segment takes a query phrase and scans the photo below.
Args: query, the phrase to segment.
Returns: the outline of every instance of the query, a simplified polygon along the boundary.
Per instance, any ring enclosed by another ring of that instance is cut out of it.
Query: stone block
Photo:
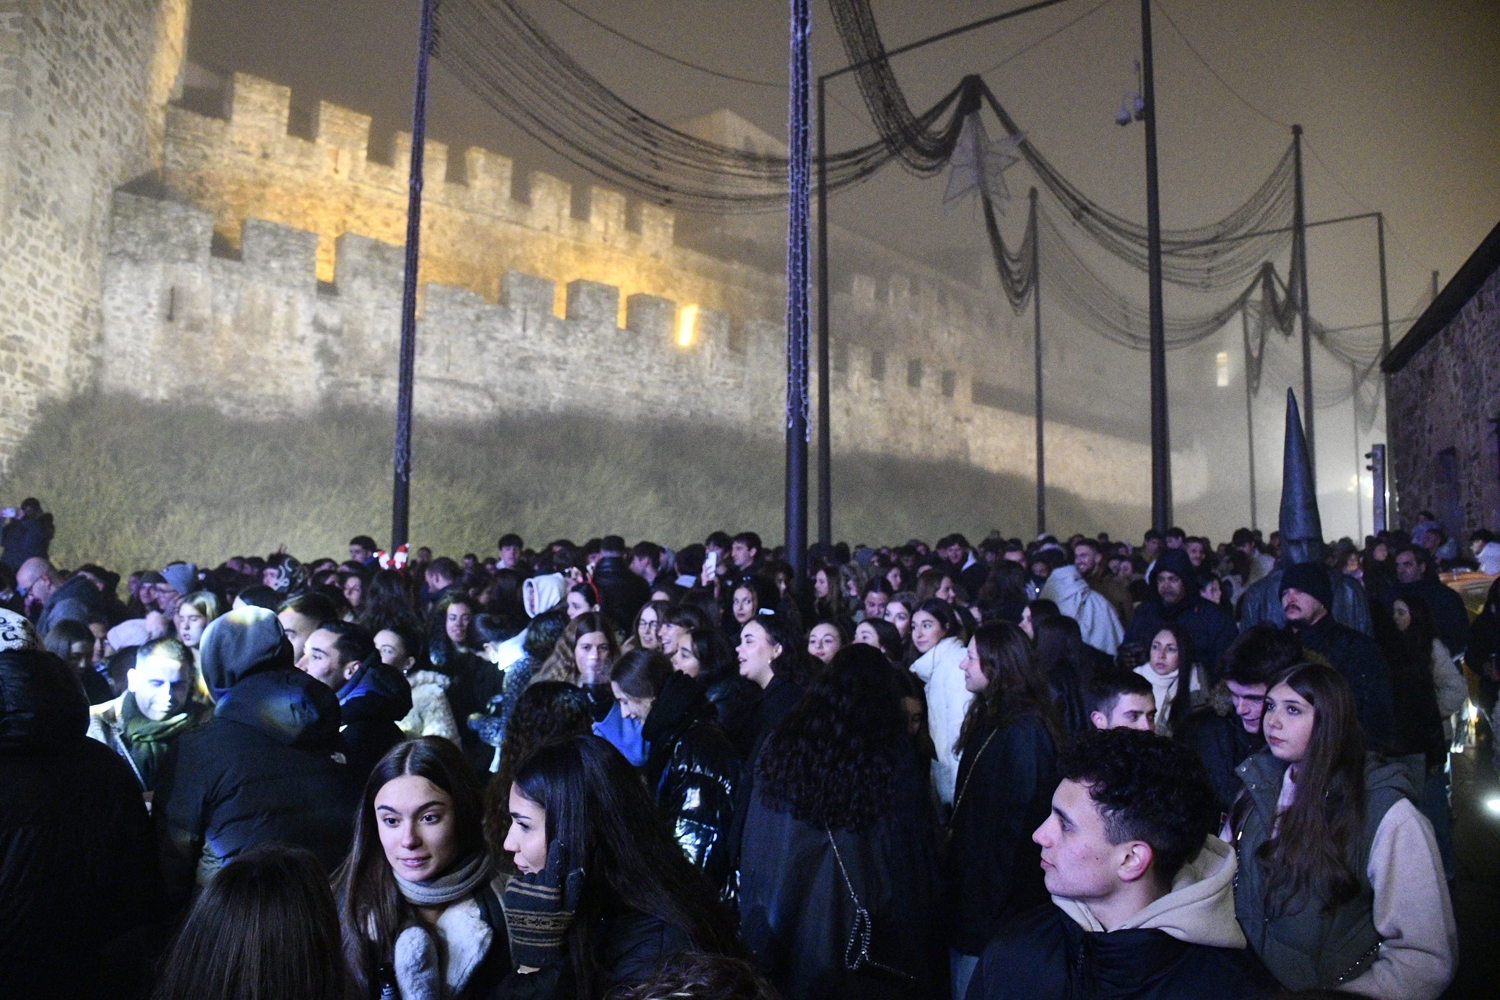
[[[488,213],[496,212],[510,201],[512,183],[513,163],[510,158],[471,146],[465,153],[465,160],[469,203],[472,208]]]
[[[506,273],[501,282],[501,294],[504,302],[518,316],[529,314],[536,317],[552,315],[555,290],[555,282],[533,276],[512,271]]]
[[[571,214],[571,185],[549,174],[533,170],[529,175],[529,226],[551,233],[563,233]]]
[[[317,234],[256,219],[244,221],[241,232],[241,246],[242,262],[246,269],[263,275],[278,283],[316,287]]]
[[[854,274],[851,281],[851,296],[859,305],[874,305],[876,297],[876,282],[873,277],[861,274]]]
[[[590,201],[589,210],[589,224],[592,235],[603,242],[615,242],[626,230],[626,199],[623,193],[598,186],[591,186],[589,190]]]
[[[650,339],[659,339],[666,343],[673,337],[676,318],[676,303],[660,297],[644,294],[635,294],[627,297],[627,329]]]
[[[290,89],[244,73],[235,73],[231,81],[228,105],[231,128],[234,133],[263,140],[286,137],[290,110]]]
[[[143,263],[204,263],[209,259],[213,227],[212,213],[192,207],[118,192],[113,198],[108,256]]]
[[[387,287],[400,284],[404,270],[404,248],[347,232],[335,240],[335,284],[342,289],[361,283]]]
[[[647,203],[641,203],[637,210],[637,222],[641,238],[642,249],[651,252],[659,252],[672,248],[675,238],[675,215],[670,210]]]
[[[371,117],[331,103],[324,101],[319,103],[314,124],[314,134],[318,142],[349,152],[354,160],[363,161],[367,154],[371,121]]]
[[[440,186],[446,182],[447,166],[447,144],[428,139],[424,145],[423,178],[425,189],[429,196],[438,192]],[[407,132],[399,132],[394,136],[392,162],[396,177],[404,184],[409,175],[411,151],[411,135]]]
[[[617,328],[620,289],[614,286],[583,280],[568,282],[567,289],[566,319],[598,326],[607,324],[611,328]]]

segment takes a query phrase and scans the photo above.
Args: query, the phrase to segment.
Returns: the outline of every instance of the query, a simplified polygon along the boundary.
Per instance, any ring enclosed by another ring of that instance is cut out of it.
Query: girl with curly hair
[[[924,996],[930,993],[936,871],[934,828],[927,778],[913,751],[893,672],[879,650],[857,643],[839,651],[767,741],[756,766],[755,788],[744,824],[740,870],[741,933],[762,969],[788,1000],[807,998]]]

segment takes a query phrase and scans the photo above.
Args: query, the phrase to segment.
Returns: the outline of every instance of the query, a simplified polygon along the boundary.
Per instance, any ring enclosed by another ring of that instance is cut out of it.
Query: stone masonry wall
[[[0,300],[0,470],[4,466],[44,400],[67,395],[91,379],[101,324],[99,273],[114,188],[156,167],[164,135],[164,110],[176,81],[184,50],[188,0],[0,0]]]
[[[1429,509],[1443,519],[1459,521],[1448,529],[1500,528],[1500,453],[1497,449],[1497,423],[1500,419],[1500,271],[1495,271],[1447,327],[1413,356],[1403,369],[1388,376],[1387,391],[1392,463],[1401,525],[1411,527],[1419,510]]]
[[[401,247],[347,232],[334,241],[332,281],[319,281],[320,235],[252,218],[243,222],[238,260],[213,254],[215,216],[207,210],[120,192],[115,197],[113,232],[104,272],[104,363],[99,387],[151,400],[208,402],[231,414],[252,419],[310,412],[324,405],[393,407],[402,260]],[[781,434],[784,388],[783,331],[780,324],[702,308],[693,345],[677,345],[678,302],[586,280],[570,281],[563,291],[564,317],[554,315],[555,285],[549,279],[512,271],[500,277],[497,303],[466,289],[429,283],[422,288],[414,407],[422,418],[467,421],[498,413],[581,411],[631,424],[669,417],[735,428],[774,439]],[[883,380],[874,380],[865,358],[852,363],[835,393],[834,446],[933,459],[959,459],[993,471],[1030,475],[1033,460],[1030,415],[974,404],[968,370],[928,370],[914,387],[893,358]],[[1093,500],[1130,503],[1144,489],[1134,471],[1149,466],[1146,446],[1078,427],[1049,426],[1049,483]]]

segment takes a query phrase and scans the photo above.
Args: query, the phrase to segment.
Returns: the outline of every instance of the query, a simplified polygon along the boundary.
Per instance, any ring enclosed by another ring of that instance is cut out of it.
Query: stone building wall
[[[1425,509],[1436,513],[1450,531],[1500,527],[1500,451],[1497,447],[1497,423],[1500,419],[1500,270],[1495,270],[1442,331],[1415,353],[1404,367],[1388,376],[1387,388],[1392,470],[1401,526],[1411,527],[1418,512]]]
[[[215,216],[206,209],[121,192],[116,195],[112,238],[104,272],[104,345],[99,387],[149,400],[205,402],[231,414],[252,419],[312,412],[329,405],[391,409],[394,402],[402,256],[400,247],[348,232],[334,240],[331,280],[320,280],[320,235],[257,219],[244,220],[237,259],[214,253]],[[781,436],[784,393],[783,329],[779,323],[701,308],[693,344],[681,347],[676,338],[679,302],[586,280],[572,280],[559,292],[548,278],[512,271],[501,276],[495,303],[467,288],[428,283],[422,287],[414,406],[420,418],[468,422],[499,413],[583,412],[630,424],[671,418],[736,429],[769,439]],[[1030,415],[974,403],[971,371],[928,364],[912,386],[905,356],[890,356],[881,380],[871,374],[871,349],[853,345],[835,388],[834,448],[934,459],[959,459],[993,471],[1030,475],[1033,459]],[[1150,467],[1147,445],[1075,426],[1049,425],[1049,484],[1091,500],[1129,504],[1145,489],[1137,470]],[[869,282],[836,299],[871,322],[891,322],[893,306],[874,300]],[[912,302],[896,306],[895,320],[924,325]],[[560,293],[565,305],[563,318],[552,307]]]
[[[100,328],[100,262],[108,230],[111,191],[157,165],[164,135],[164,110],[178,76],[184,49],[189,0],[0,0],[0,301],[0,470],[28,429],[42,401],[68,395],[92,379]]]

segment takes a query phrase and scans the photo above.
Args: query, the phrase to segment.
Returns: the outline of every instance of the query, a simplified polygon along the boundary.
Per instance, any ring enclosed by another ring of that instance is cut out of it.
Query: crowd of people
[[[1435,1000],[1457,966],[1446,767],[1454,717],[1467,698],[1493,708],[1500,646],[1500,582],[1475,620],[1437,572],[1467,564],[1500,573],[1500,542],[1480,530],[1462,547],[1426,516],[1415,529],[1327,547],[1284,508],[1280,534],[1239,530],[1223,545],[1173,528],[1134,545],[1106,537],[913,541],[890,547],[813,546],[803,575],[753,533],[716,533],[675,550],[613,536],[533,547],[507,533],[491,556],[384,553],[368,535],[351,539],[348,560],[239,556],[209,570],[184,561],[122,577],[94,563],[63,571],[48,560],[51,518],[31,499],[5,525],[0,590],[0,975],[11,996],[479,1000],[1128,997],[1161,998],[1312,996],[1336,989],[1389,1000]]]

